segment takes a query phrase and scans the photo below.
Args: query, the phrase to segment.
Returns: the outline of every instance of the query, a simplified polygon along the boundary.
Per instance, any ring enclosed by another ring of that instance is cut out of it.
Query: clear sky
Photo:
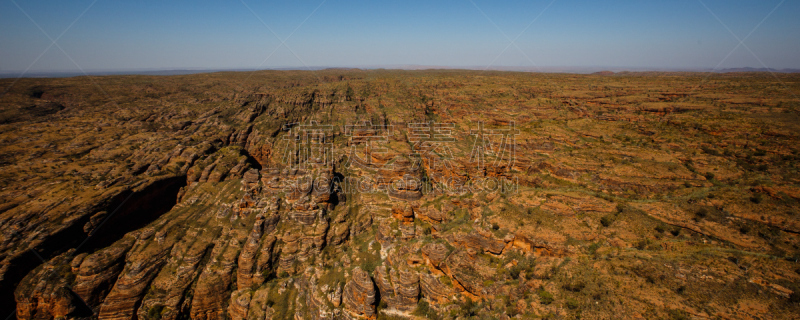
[[[67,71],[88,70],[274,68],[311,66],[354,67],[405,65],[454,66],[551,66],[659,68],[724,68],[743,67],[800,68],[800,0],[608,0],[489,1],[485,0],[370,1],[332,0],[293,1],[85,0],[56,1],[30,0],[0,0],[0,72]],[[739,48],[737,37],[745,41]],[[58,42],[54,46],[48,36]]]

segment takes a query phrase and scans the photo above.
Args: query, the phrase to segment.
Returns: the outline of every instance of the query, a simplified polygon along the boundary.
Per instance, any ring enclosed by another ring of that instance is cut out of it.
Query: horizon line
[[[51,78],[85,76],[138,75],[181,75],[222,72],[288,71],[313,71],[337,69],[375,70],[453,70],[526,72],[535,73],[563,73],[586,74],[601,72],[612,72],[616,73],[629,72],[686,72],[717,73],[754,72],[800,73],[800,68],[784,68],[780,69],[772,68],[741,67],[729,68],[673,67],[636,67],[614,66],[545,66],[541,67],[525,66],[495,66],[491,67],[473,66],[450,66],[407,64],[393,64],[389,65],[334,66],[297,66],[262,68],[240,67],[206,68],[197,67],[187,68],[143,68],[121,69],[69,70],[46,70],[25,72],[21,70],[0,70],[0,79],[15,78]]]

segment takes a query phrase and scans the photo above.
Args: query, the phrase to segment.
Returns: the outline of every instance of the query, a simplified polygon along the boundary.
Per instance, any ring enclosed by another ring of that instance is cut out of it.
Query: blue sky
[[[0,0],[0,72],[41,71],[113,70],[164,69],[274,68],[311,66],[356,67],[384,65],[491,66],[678,68],[721,68],[744,67],[800,68],[800,0],[733,0],[595,1],[573,0],[517,1],[454,0],[440,1],[350,1],[346,0],[280,1],[235,0],[225,1],[142,0],[138,1],[100,0],[44,1],[34,0]],[[46,51],[51,42],[42,30],[54,39],[70,28]],[[738,38],[743,39],[752,32],[743,45],[737,48]]]

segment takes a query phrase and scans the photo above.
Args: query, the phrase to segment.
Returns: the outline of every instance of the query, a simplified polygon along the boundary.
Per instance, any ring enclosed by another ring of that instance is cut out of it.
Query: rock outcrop
[[[149,286],[151,281],[157,274],[161,267],[165,262],[171,248],[158,248],[152,252],[143,253],[138,259],[130,259],[134,262],[127,263],[122,272],[110,292],[106,297],[100,307],[99,317],[105,319],[130,319],[134,318],[139,304]]]
[[[373,317],[375,314],[375,309],[377,301],[377,292],[373,281],[367,272],[362,270],[359,266],[352,270],[352,277],[344,287],[342,298],[343,304],[346,310],[352,315],[360,317]]]
[[[405,311],[410,311],[416,308],[420,293],[420,277],[418,273],[414,271],[399,271],[395,269],[388,270],[383,265],[375,269],[375,281],[380,291],[380,295],[381,301],[385,301],[389,307]]]
[[[136,239],[131,236],[127,236],[113,245],[81,258],[78,269],[74,272],[76,275],[75,282],[72,289],[81,299],[91,306],[96,306],[100,304],[100,298],[105,297],[115,283],[125,264],[125,256],[134,244]],[[78,262],[77,256],[73,263]]]

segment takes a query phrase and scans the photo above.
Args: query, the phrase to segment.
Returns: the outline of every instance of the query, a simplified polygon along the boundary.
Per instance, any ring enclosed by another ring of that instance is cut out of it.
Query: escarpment
[[[97,77],[117,104],[101,102],[108,97],[85,90],[87,78],[21,79],[1,99],[11,120],[0,125],[0,310],[13,312],[17,319],[265,319],[670,318],[719,318],[788,319],[799,313],[798,220],[798,102],[771,79],[755,75],[629,74],[599,75],[541,74],[440,70],[434,71],[330,70],[308,72],[268,71],[165,77]],[[797,75],[775,75],[792,87]],[[38,98],[23,91],[33,87],[45,91]]]

